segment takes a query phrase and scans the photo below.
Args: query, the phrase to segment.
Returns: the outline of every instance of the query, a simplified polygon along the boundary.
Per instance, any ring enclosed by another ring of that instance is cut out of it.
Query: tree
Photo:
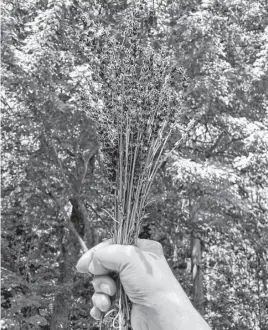
[[[111,221],[104,209],[110,212],[112,208],[108,178],[113,175],[114,167],[110,160],[112,150],[105,149],[98,125],[103,114],[101,105],[110,103],[108,80],[104,81],[98,75],[110,75],[111,58],[102,58],[109,47],[106,37],[114,42],[122,38],[121,26],[127,26],[136,4],[125,2],[97,1],[93,4],[81,0],[68,2],[56,1],[41,2],[29,0],[4,2],[2,25],[2,138],[3,144],[2,173],[2,223],[3,311],[4,327],[11,329],[54,329],[60,326],[82,329],[97,326],[88,314],[91,290],[87,278],[76,274],[74,266],[81,252],[77,236],[83,237],[89,248],[110,235]],[[164,48],[167,58],[172,58],[180,70],[173,76],[174,84],[183,85],[185,91],[181,113],[176,122],[177,127],[167,147],[167,153],[181,137],[192,118],[194,125],[159,171],[151,192],[152,202],[140,236],[161,241],[171,267],[198,309],[209,321],[213,328],[234,329],[266,329],[268,321],[266,316],[267,282],[267,143],[267,1],[216,1],[189,1],[153,3],[142,1],[137,21],[140,25],[138,35],[143,48],[154,49],[156,57]]]

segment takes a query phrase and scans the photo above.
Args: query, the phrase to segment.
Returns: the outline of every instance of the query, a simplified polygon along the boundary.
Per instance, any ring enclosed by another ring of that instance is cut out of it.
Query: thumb
[[[79,272],[86,273],[90,272],[95,275],[103,275],[107,274],[111,271],[115,271],[120,273],[129,266],[130,268],[137,267],[139,270],[142,263],[148,269],[150,268],[142,252],[143,251],[155,256],[157,258],[163,258],[163,253],[162,246],[157,242],[149,240],[139,239],[138,238],[137,247],[130,245],[123,245],[113,244],[111,238],[99,244],[88,251],[80,258],[78,262],[76,267]]]
[[[101,269],[99,266],[102,266],[108,270],[117,272],[122,273],[126,268],[140,267],[141,263],[141,259],[142,255],[140,250],[136,247],[131,245],[124,245],[112,244],[114,245],[109,245],[99,249],[95,251],[93,258],[93,262],[89,265],[89,271],[96,275],[100,275]]]

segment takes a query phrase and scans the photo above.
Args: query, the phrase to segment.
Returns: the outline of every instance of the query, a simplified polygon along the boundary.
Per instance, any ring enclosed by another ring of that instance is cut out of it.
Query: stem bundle
[[[171,61],[169,51],[163,47],[162,52],[158,54],[149,46],[142,43],[139,37],[140,23],[135,18],[140,15],[136,11],[127,26],[121,29],[125,32],[123,39],[110,38],[104,34],[102,38],[107,38],[107,45],[102,42],[100,65],[99,71],[96,75],[99,79],[99,83],[102,87],[99,91],[99,97],[103,102],[103,106],[91,114],[102,133],[103,148],[112,152],[106,152],[106,161],[110,166],[111,173],[115,170],[115,175],[110,175],[114,193],[114,208],[112,217],[114,222],[113,235],[113,243],[126,245],[131,244],[136,245],[142,220],[145,216],[145,212],[151,187],[158,170],[165,158],[164,153],[166,144],[172,132],[181,110],[181,102],[184,92],[181,86],[183,79],[183,70],[177,68],[175,63]],[[118,309],[113,321],[113,327],[123,330],[128,329],[130,321],[130,304],[118,279],[119,291],[116,302]],[[109,317],[115,312],[109,311]]]

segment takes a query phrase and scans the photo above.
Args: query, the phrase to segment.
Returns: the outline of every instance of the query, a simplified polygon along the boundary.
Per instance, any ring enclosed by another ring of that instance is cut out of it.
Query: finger
[[[94,306],[90,311],[90,313],[91,317],[92,317],[96,320],[100,320],[102,315],[102,313],[98,308]]]
[[[77,264],[76,267],[77,270],[82,273],[88,273],[89,271],[89,266],[93,258],[94,252],[98,249],[106,246],[112,244],[112,240],[110,239],[109,239],[97,245],[88,251],[79,259]],[[104,270],[105,272],[107,271],[105,270]]]
[[[95,307],[97,307],[100,311],[104,312],[108,310],[109,309],[111,305],[111,301],[108,295],[101,293],[94,293],[92,297],[92,301]]]
[[[111,296],[115,295],[116,291],[116,284],[114,280],[110,277],[105,275],[103,276],[95,276],[92,283],[94,288],[95,292],[100,293],[104,293],[110,296]]]

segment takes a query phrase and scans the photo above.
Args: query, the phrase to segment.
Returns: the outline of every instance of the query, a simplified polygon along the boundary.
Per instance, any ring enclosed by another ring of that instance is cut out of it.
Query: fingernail
[[[107,284],[101,284],[100,287],[101,291],[106,294],[111,295],[111,291],[109,285]]]
[[[101,306],[103,310],[104,311],[105,311],[109,304],[105,297],[101,297]]]
[[[94,274],[94,268],[93,263],[92,261],[89,265],[88,270],[91,274]]]

